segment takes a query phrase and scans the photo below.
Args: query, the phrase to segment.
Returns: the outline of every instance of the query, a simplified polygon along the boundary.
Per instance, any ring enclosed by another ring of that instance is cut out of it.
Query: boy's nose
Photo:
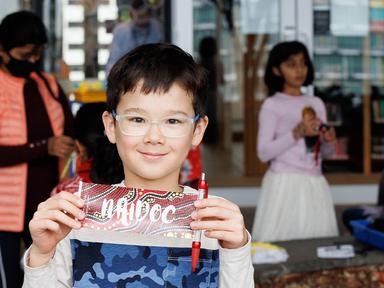
[[[163,143],[164,141],[164,136],[161,131],[158,123],[151,123],[151,124],[144,136],[144,141],[157,144],[158,143]]]

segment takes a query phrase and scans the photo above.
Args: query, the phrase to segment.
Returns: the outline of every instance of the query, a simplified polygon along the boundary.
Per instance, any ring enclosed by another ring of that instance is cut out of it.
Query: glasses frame
[[[169,138],[182,138],[186,136],[187,135],[175,136],[168,136],[163,133],[159,125],[160,124],[159,121],[150,120],[150,125],[147,131],[140,135],[134,134],[129,134],[123,131],[120,125],[120,123],[121,119],[128,114],[118,114],[114,111],[116,110],[112,110],[112,116],[119,124],[119,126],[118,124],[121,133],[126,136],[139,137],[146,135],[154,123],[155,124],[158,126],[159,130],[164,137]],[[193,117],[187,117],[190,121],[191,119],[191,124],[195,124],[201,117],[200,114],[197,114]]]

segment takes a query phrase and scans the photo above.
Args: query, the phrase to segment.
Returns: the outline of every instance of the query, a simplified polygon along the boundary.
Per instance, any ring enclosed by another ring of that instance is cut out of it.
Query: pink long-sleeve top
[[[277,93],[266,99],[263,104],[259,116],[258,147],[258,156],[262,162],[269,162],[271,171],[276,172],[300,173],[318,176],[322,174],[321,169],[321,160],[316,164],[314,154],[307,152],[304,137],[297,140],[294,139],[292,131],[302,119],[302,109],[307,106],[312,106],[316,112],[317,116],[322,122],[326,123],[326,112],[324,104],[320,98],[313,96],[304,95],[298,96],[293,96],[281,93]],[[325,142],[321,146],[328,146]]]

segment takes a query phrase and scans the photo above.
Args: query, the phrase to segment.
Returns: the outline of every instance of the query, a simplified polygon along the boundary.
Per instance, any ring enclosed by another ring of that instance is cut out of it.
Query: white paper
[[[318,247],[317,250],[317,257],[322,258],[333,258],[340,259],[349,258],[353,258],[355,255],[353,246],[348,244],[349,245],[332,246]]]
[[[258,247],[255,252],[252,256],[252,262],[255,264],[269,264],[276,263],[285,262],[288,260],[289,256],[285,249],[265,249]]]

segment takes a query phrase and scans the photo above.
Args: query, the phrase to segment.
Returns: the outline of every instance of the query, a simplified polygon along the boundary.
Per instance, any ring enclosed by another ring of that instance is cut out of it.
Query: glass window
[[[324,161],[324,171],[362,171],[364,162],[366,157],[370,158],[372,170],[381,170],[384,163],[384,112],[383,67],[384,59],[382,49],[384,42],[384,5],[383,1],[370,0],[367,8],[369,20],[366,24],[369,29],[367,36],[357,35],[343,36],[339,35],[335,36],[332,31],[331,15],[333,2],[314,0],[314,57],[316,72],[315,90],[317,95],[323,98],[326,104],[329,121],[336,126],[338,137],[337,155],[328,161]],[[363,125],[363,117],[367,111],[364,106],[369,105],[368,110],[370,114],[370,123]],[[363,139],[364,127],[370,129],[372,139]],[[341,23],[344,19],[342,15],[337,14],[333,20]],[[370,146],[368,150],[365,145]]]
[[[210,120],[203,143],[203,165],[210,177],[225,177],[225,175],[239,177],[247,174],[247,168],[244,158],[244,137],[246,128],[244,106],[244,81],[243,77],[244,61],[244,54],[246,50],[246,44],[250,36],[242,34],[241,19],[241,4],[247,2],[250,8],[256,9],[259,1],[233,1],[233,5],[224,7],[225,13],[220,14],[217,6],[210,1],[194,0],[193,5],[194,32],[193,37],[194,57],[207,67],[207,71],[216,75],[210,78],[212,88],[208,94],[207,107],[207,113]],[[256,70],[254,82],[258,82],[252,92],[256,110],[258,104],[266,96],[263,82],[264,68],[267,56],[271,48],[278,40],[278,30],[274,33],[257,33],[254,50],[261,57],[258,67],[249,66]],[[204,42],[211,43],[207,38],[216,41],[217,51],[213,62],[201,54],[200,47]],[[274,14],[278,15],[279,1],[271,1]],[[261,45],[263,39],[267,39],[267,45]],[[227,19],[232,19],[233,23],[229,23]],[[228,29],[233,24],[233,30]],[[264,25],[261,22],[259,29]],[[247,22],[251,27],[253,23]],[[256,158],[256,153],[252,157]],[[255,124],[257,120],[255,116]]]

